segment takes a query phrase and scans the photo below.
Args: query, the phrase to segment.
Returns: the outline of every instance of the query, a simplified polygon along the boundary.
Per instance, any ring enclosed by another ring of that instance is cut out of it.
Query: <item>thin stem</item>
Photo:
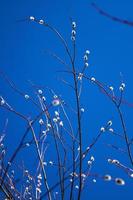
[[[124,135],[126,143],[128,154],[130,161],[130,162],[132,165],[133,167],[133,160],[132,156],[129,142],[127,133],[126,128],[125,122],[121,111],[119,106],[116,106],[117,108],[121,123],[123,130]]]
[[[51,200],[52,200],[51,194],[49,189],[49,185],[48,185],[46,172],[44,166],[43,161],[41,157],[41,154],[39,149],[39,145],[37,140],[36,135],[35,133],[31,122],[29,122],[29,125],[34,139],[36,147],[37,152],[41,166],[43,174],[45,186],[48,194],[48,199]]]
[[[73,42],[74,48],[74,54],[72,62],[72,66],[73,76],[75,88],[76,105],[77,109],[77,117],[78,127],[79,143],[79,149],[80,147],[79,154],[79,158],[80,162],[79,167],[79,187],[78,196],[78,200],[80,200],[82,187],[82,179],[81,175],[82,171],[82,131],[81,127],[80,112],[80,104],[78,92],[78,85],[76,76],[75,63],[75,41]],[[75,171],[75,168],[74,169]]]

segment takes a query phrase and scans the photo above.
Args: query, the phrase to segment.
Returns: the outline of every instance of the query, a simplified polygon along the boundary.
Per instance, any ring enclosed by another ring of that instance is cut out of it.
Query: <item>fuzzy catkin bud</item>
[[[33,20],[34,22],[35,18],[34,16],[30,16],[29,18],[32,22]]]
[[[116,178],[115,181],[115,183],[118,185],[122,185],[120,186],[125,185],[125,181],[124,180],[120,178]]]
[[[76,22],[73,21],[72,24],[72,28],[75,29],[76,27]]]
[[[40,19],[42,20],[39,20],[39,24],[42,24],[40,25],[44,24],[44,20]]]

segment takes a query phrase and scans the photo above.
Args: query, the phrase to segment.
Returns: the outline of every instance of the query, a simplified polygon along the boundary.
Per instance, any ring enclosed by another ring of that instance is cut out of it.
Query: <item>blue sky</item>
[[[90,5],[91,1],[88,0],[80,1],[42,0],[12,0],[0,1],[0,69],[6,73],[15,83],[18,87],[26,93],[32,94],[32,89],[28,82],[29,79],[36,84],[50,87],[63,96],[66,101],[73,105],[73,101],[68,94],[70,94],[69,89],[64,86],[58,79],[64,76],[69,80],[66,75],[56,72],[65,68],[45,52],[46,50],[54,52],[65,60],[67,60],[65,52],[60,42],[53,33],[50,32],[45,28],[37,24],[26,21],[20,22],[28,16],[32,15],[51,24],[59,30],[67,41],[71,48],[71,29],[70,18],[77,22],[77,37],[76,41],[77,45],[77,67],[80,68],[83,63],[83,56],[86,49],[90,49],[90,66],[87,72],[87,76],[95,76],[98,80],[114,87],[118,96],[119,94],[119,86],[121,81],[120,72],[123,74],[123,78],[126,84],[126,89],[124,97],[128,102],[133,103],[132,83],[133,71],[133,28],[113,21],[103,16],[99,15],[94,8]],[[122,171],[109,167],[105,161],[108,156],[119,159],[128,166],[130,166],[129,162],[126,156],[111,149],[109,149],[103,144],[112,139],[105,136],[101,142],[97,146],[92,153],[96,158],[96,164],[94,167],[94,171],[102,174],[111,170],[112,174],[122,176],[127,180],[127,184],[123,187],[116,187],[116,185],[106,183],[99,180],[95,184],[90,181],[87,185],[83,199],[90,199],[97,200],[98,198],[105,199],[112,199],[120,198],[121,200],[133,198],[131,191],[133,185],[132,180],[129,180]],[[101,125],[105,124],[110,118],[114,120],[114,129],[121,130],[118,117],[115,109],[108,100],[95,86],[85,83],[83,89],[82,104],[87,112],[83,120],[84,129],[88,130],[90,134],[94,133],[94,136],[86,138],[91,140],[96,134]],[[112,15],[129,20],[133,21],[133,11],[132,13],[133,4],[133,0],[113,0],[111,1],[101,0],[94,1],[102,8]],[[25,113],[34,113],[30,104],[25,104],[21,98],[12,91],[2,79],[0,79],[0,94],[6,97],[15,108]],[[19,139],[13,117],[9,116],[11,123],[9,123],[8,134],[10,140],[8,141],[12,148],[10,152],[13,150]],[[129,137],[132,137],[132,120],[133,108],[124,105],[123,109]],[[0,113],[1,119],[6,119],[7,115],[2,111]],[[11,132],[13,132],[14,141],[12,142]],[[18,122],[18,125],[23,126],[22,122]],[[119,146],[122,143],[118,142]]]

